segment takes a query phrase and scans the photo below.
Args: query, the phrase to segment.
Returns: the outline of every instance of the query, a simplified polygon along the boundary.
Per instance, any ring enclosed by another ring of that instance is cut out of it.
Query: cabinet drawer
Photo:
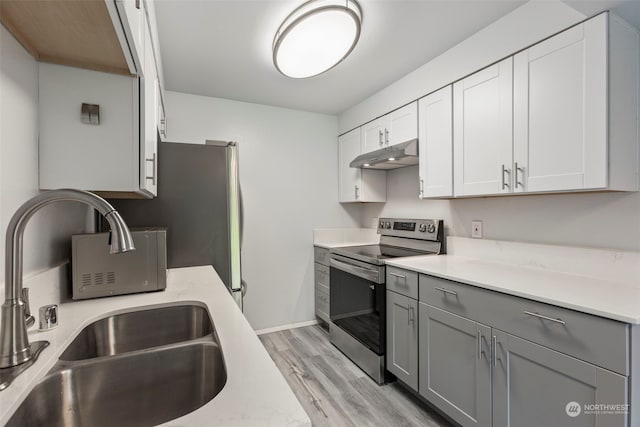
[[[386,285],[387,289],[414,299],[418,299],[418,273],[401,269],[395,267],[387,266],[386,269]]]
[[[628,375],[628,325],[623,323],[559,307],[430,276],[420,274],[420,301],[427,303],[558,351],[624,375]]]
[[[315,247],[314,248],[314,261],[317,263],[327,266],[329,266],[329,250],[325,248]]]
[[[330,304],[329,293],[324,291],[321,287],[315,287],[315,312],[318,317],[327,322],[331,321],[330,320],[329,314],[330,312]]]
[[[321,285],[327,288],[327,292],[328,292],[330,281],[330,267],[320,264],[317,261],[315,264],[315,282],[316,286]]]

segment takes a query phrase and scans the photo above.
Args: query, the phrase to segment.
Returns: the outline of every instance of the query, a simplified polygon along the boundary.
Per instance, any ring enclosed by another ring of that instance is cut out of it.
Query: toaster
[[[117,254],[109,254],[109,243],[110,233],[97,233],[72,235],[72,300],[78,300],[135,293],[165,290],[166,286],[167,252],[166,238],[166,228],[130,229],[136,250]]]

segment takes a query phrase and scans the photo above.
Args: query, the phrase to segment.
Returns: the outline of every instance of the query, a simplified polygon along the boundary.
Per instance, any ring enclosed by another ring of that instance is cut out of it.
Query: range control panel
[[[442,231],[443,224],[443,220],[427,219],[402,219],[380,218],[378,224],[378,234],[388,236],[392,236],[418,239],[429,240],[437,240]]]

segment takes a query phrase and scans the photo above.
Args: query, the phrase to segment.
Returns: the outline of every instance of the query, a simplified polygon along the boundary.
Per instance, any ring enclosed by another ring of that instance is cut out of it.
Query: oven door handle
[[[373,281],[377,283],[381,283],[378,277],[379,275],[379,269],[370,269],[362,267],[341,261],[331,257],[330,262],[330,266],[334,267],[338,269],[362,278]]]

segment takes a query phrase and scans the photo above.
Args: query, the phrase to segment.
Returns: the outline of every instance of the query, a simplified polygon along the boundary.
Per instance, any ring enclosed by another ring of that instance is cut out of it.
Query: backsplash
[[[382,216],[425,217],[444,219],[446,236],[471,237],[471,220],[483,220],[483,237],[489,239],[624,250],[629,251],[640,251],[640,193],[573,193],[569,194],[473,198],[449,200],[418,200],[419,187],[417,166],[387,172],[387,203],[364,204],[362,208],[361,224],[365,227],[371,227],[372,219]]]

